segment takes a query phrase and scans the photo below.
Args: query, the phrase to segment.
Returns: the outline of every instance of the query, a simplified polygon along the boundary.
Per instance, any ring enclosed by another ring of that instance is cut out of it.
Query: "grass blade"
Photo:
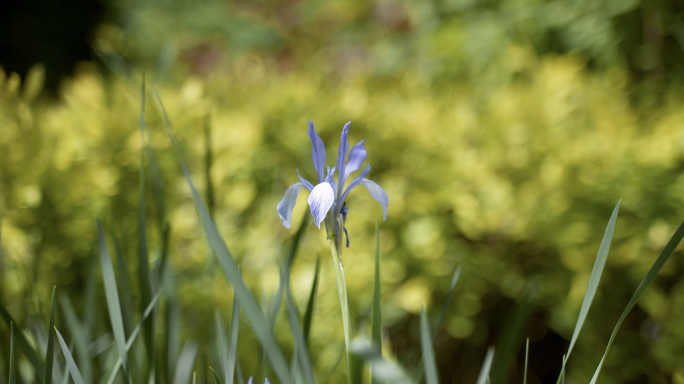
[[[433,333],[433,340],[436,335],[440,327],[454,292],[457,284],[459,280],[462,268],[460,266],[455,269],[450,285],[450,288],[446,299],[444,303],[437,323]]]
[[[314,278],[305,313],[303,320],[303,334],[306,345],[309,346],[309,339],[315,304],[315,302],[318,286],[320,271],[320,255],[318,255],[316,262]]]
[[[352,333],[352,327],[348,301],[344,268],[338,255],[335,245],[336,242],[333,238],[330,242],[330,246],[333,262],[335,268],[337,285],[343,324],[348,370],[350,383],[356,383],[357,378],[356,373],[356,368],[352,367],[353,363],[350,350]]]
[[[160,290],[154,297],[145,310],[139,322],[133,330],[129,338],[126,343],[125,347],[127,352],[129,352],[144,322],[152,312],[152,311],[156,305],[161,294]],[[120,356],[111,372],[107,384],[112,384],[118,372],[122,365],[122,361]]]
[[[10,323],[10,350],[9,373],[9,384],[16,384],[15,369],[15,365],[14,338],[14,323]]]
[[[75,384],[85,384],[80,372],[63,338],[59,332],[55,327],[54,329],[57,335],[62,351],[67,362],[67,365],[71,374],[73,380]]]
[[[374,289],[372,306],[371,325],[371,338],[372,344],[381,348],[382,343],[381,326],[382,322],[381,303],[381,292],[380,269],[380,264],[379,255],[380,251],[379,232],[377,222],[375,227],[376,241],[375,264]]]
[[[288,282],[286,291],[287,301],[287,309],[288,317],[293,335],[295,339],[297,357],[297,361],[305,377],[308,384],[315,384],[315,378],[313,373],[313,369],[307,346],[300,329],[297,310],[295,306],[294,301],[289,288],[289,280]]]
[[[495,348],[490,346],[487,353],[482,367],[476,383],[479,384],[485,384],[488,382],[488,378],[494,356]]]
[[[209,367],[210,370],[212,374],[215,381],[215,384],[223,384],[219,376],[212,367]]]
[[[228,355],[228,363],[226,373],[227,379],[225,384],[233,384],[234,380],[237,357],[237,349],[240,315],[240,305],[237,297],[234,293],[230,332],[230,337]]]
[[[117,285],[112,264],[111,257],[102,226],[99,220],[97,220],[98,232],[98,241],[103,280],[104,284],[109,315],[120,358],[122,362],[124,374],[127,378],[126,380],[130,383],[130,377],[128,371],[128,362],[126,346],[126,342]]]
[[[582,327],[586,319],[587,315],[596,293],[605,264],[613,235],[619,209],[620,203],[619,201],[614,209],[605,232],[592,270],[579,315],[567,353],[563,363],[561,371],[557,383],[560,383],[565,371],[565,366],[575,344]]]
[[[199,346],[200,345],[193,341],[187,341],[181,351],[176,367],[173,384],[186,384],[190,381],[193,370],[194,362]]]
[[[426,384],[439,384],[434,352],[432,344],[432,339],[428,317],[424,307],[423,306],[421,313],[421,320],[420,324],[421,334],[421,340],[423,355],[425,374],[426,380]]]
[[[369,345],[365,340],[355,340],[351,345],[349,351],[364,361],[368,363],[372,370],[375,378],[381,382],[385,381],[394,384],[413,384],[415,383],[405,371],[399,366],[385,359],[379,350],[373,346]]]
[[[528,337],[526,343],[525,360],[524,373],[523,384],[526,384],[527,378],[528,361],[529,353],[529,339]]]
[[[291,376],[284,355],[277,344],[265,318],[257,303],[244,282],[239,271],[237,264],[222,239],[215,225],[202,201],[199,193],[194,185],[189,171],[182,156],[174,133],[158,94],[155,93],[166,126],[176,151],[184,175],[192,193],[193,198],[209,242],[227,279],[233,286],[236,295],[253,330],[269,359],[276,375],[282,384],[289,384]]]
[[[56,286],[53,286],[52,300],[51,313],[49,322],[48,333],[48,338],[46,354],[45,361],[45,376],[44,374],[46,384],[52,384],[52,377],[54,358],[54,333],[50,331],[54,328],[55,324],[55,311],[56,299],[55,301]]]
[[[371,338],[372,346],[378,348],[381,352],[382,348],[382,322],[381,299],[381,291],[380,268],[379,254],[380,248],[378,226],[376,222],[375,230],[376,234],[375,270],[374,283],[374,288],[371,319]],[[376,376],[374,371],[371,371],[372,379],[372,383],[378,383],[380,382]]]
[[[141,310],[144,310],[145,303],[149,303],[152,298],[152,286],[149,265],[149,260],[146,229],[146,211],[145,188],[144,150],[146,146],[145,141],[145,83],[145,79],[143,78],[141,93],[141,109],[139,122],[141,137],[140,167],[139,180],[139,261],[138,269],[139,287],[141,294]],[[154,356],[154,323],[152,318],[148,318],[143,326],[143,337],[151,365],[155,361]]]
[[[116,233],[112,229],[111,234],[114,245],[115,257],[116,255],[120,283],[119,296],[121,300],[121,309],[123,321],[125,338],[129,336],[134,324],[133,319],[133,301],[131,295],[131,291],[128,279],[128,270]]]
[[[224,374],[226,382],[228,381],[228,361],[227,342],[225,338],[222,321],[220,313],[216,310],[215,316],[216,320],[217,336],[218,347],[219,353],[219,357]]]
[[[70,332],[72,336],[75,347],[76,357],[79,361],[80,371],[85,381],[92,382],[92,362],[88,350],[88,341],[87,339],[89,331],[82,331],[87,328],[78,318],[69,298],[64,294],[60,293],[59,299],[62,309],[63,314]]]
[[[632,297],[623,311],[612,333],[603,356],[594,374],[590,383],[595,384],[606,357],[621,325],[631,310],[642,296],[647,288],[652,283],[656,276],[670,257],[684,237],[684,222],[682,222],[657,259],[640,284]]]
[[[23,353],[26,358],[30,361],[40,382],[44,382],[44,375],[45,369],[43,364],[39,357],[39,356],[28,341],[21,329],[17,329],[17,331],[13,333],[14,337],[14,341],[19,351]],[[17,324],[5,307],[0,302],[0,317],[2,317],[8,327],[12,328],[12,324]]]
[[[521,302],[513,308],[512,312],[505,324],[497,346],[497,355],[493,362],[490,377],[490,381],[496,384],[505,382],[505,377],[511,363],[513,362],[524,339],[524,335],[534,308],[533,304],[534,288],[528,285],[523,291]]]

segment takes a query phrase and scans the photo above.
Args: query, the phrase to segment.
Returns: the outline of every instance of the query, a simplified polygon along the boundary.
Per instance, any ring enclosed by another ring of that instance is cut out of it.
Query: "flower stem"
[[[336,244],[336,239],[333,235],[330,242],[333,263],[335,268],[338,292],[343,323],[345,342],[345,346],[347,357],[347,363],[350,383],[352,379],[352,363],[349,349],[351,341],[352,333],[350,312],[348,302],[346,283],[343,266],[338,255]]]

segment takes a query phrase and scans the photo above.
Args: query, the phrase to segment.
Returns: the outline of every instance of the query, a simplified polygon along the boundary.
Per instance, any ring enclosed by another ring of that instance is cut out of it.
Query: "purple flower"
[[[360,184],[370,191],[370,196],[381,204],[383,211],[383,220],[387,219],[388,196],[382,187],[365,177],[372,168],[368,165],[344,188],[350,175],[359,170],[366,159],[367,153],[362,140],[350,149],[347,137],[350,121],[345,125],[342,131],[336,166],[332,167],[326,166],[326,154],[324,144],[314,129],[313,123],[309,122],[308,134],[312,143],[312,158],[317,176],[319,181],[315,186],[301,176],[297,169],[297,174],[300,181],[295,183],[287,189],[282,199],[277,206],[279,216],[285,228],[290,228],[292,219],[292,212],[301,188],[305,188],[310,191],[308,203],[316,225],[320,230],[320,225],[326,218],[330,218],[333,233],[339,242],[340,227],[347,232],[344,226],[348,212],[345,200],[351,190]],[[347,237],[347,248],[350,242]]]
[[[249,377],[247,384],[253,384],[253,377]],[[266,377],[264,383],[265,384],[270,384],[269,380]]]

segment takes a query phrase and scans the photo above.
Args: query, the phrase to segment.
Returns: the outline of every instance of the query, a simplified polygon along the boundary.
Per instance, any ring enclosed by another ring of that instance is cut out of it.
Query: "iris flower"
[[[253,384],[253,377],[249,377],[247,384]],[[265,384],[270,384],[269,380],[266,377],[264,383]]]
[[[308,203],[316,225],[320,230],[322,222],[326,220],[326,230],[332,229],[332,233],[339,242],[341,228],[347,236],[346,244],[349,248],[349,239],[345,225],[348,212],[345,200],[352,189],[359,185],[363,186],[369,191],[372,198],[381,204],[383,211],[383,220],[386,220],[389,200],[387,194],[381,186],[365,177],[371,169],[369,164],[344,188],[351,174],[359,170],[366,159],[367,153],[362,140],[350,149],[347,137],[350,122],[346,123],[342,131],[336,166],[326,168],[326,153],[324,144],[314,128],[313,122],[309,122],[308,134],[312,143],[312,159],[318,179],[316,186],[304,178],[296,171],[300,181],[290,186],[277,206],[279,216],[285,228],[290,228],[292,219],[292,212],[301,188],[306,188],[310,192]],[[335,245],[339,248],[339,243]]]

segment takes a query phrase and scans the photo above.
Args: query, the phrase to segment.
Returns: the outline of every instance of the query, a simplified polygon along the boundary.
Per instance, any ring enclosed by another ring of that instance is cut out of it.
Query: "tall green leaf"
[[[461,271],[462,269],[459,265],[455,270],[452,276],[452,279],[450,284],[450,288],[446,299],[444,303],[437,323],[433,333],[433,340],[435,338],[440,327],[447,310],[460,277]]]
[[[305,342],[309,347],[309,339],[314,310],[315,306],[315,302],[318,286],[320,271],[320,255],[318,255],[316,261],[314,276],[314,278],[305,313],[303,320],[303,333]]]
[[[361,359],[369,364],[376,380],[381,382],[385,381],[394,384],[415,384],[416,382],[412,380],[410,376],[398,365],[389,361],[383,357],[381,351],[369,344],[366,340],[358,339],[351,343],[349,351]]]
[[[195,359],[199,346],[196,342],[190,340],[186,342],[179,356],[176,366],[173,384],[188,384],[191,378]]]
[[[233,384],[234,380],[234,375],[237,359],[237,349],[239,328],[240,316],[240,305],[236,294],[234,292],[230,331],[230,337],[227,361],[226,377],[230,378],[226,380],[226,384]]]
[[[589,281],[581,307],[579,315],[567,353],[562,365],[561,372],[557,381],[559,384],[564,374],[567,360],[569,358],[586,318],[591,305],[597,290],[607,257],[612,239],[620,205],[619,201],[614,209],[603,237],[590,277]]]
[[[52,384],[52,378],[54,359],[54,334],[51,330],[55,327],[55,311],[56,299],[55,301],[56,286],[53,286],[51,313],[49,322],[48,333],[48,338],[46,354],[45,361],[45,383]]]
[[[125,338],[129,336],[134,324],[133,319],[133,300],[131,295],[131,291],[128,279],[128,269],[116,233],[113,229],[111,235],[114,244],[114,248],[119,274],[119,296],[121,300],[121,309],[124,328],[124,332]]]
[[[288,281],[286,291],[288,318],[295,341],[295,350],[297,354],[297,360],[308,384],[314,384],[315,380],[313,372],[313,368],[307,346],[301,331],[298,317],[298,313],[289,287],[289,279]]]
[[[228,381],[228,361],[227,342],[224,333],[223,324],[220,313],[217,310],[215,313],[216,323],[217,339],[219,355],[220,362],[223,370],[226,381]]]
[[[146,308],[139,322],[133,330],[131,334],[126,343],[126,351],[129,352],[144,322],[152,312],[152,311],[156,305],[161,294],[160,290],[153,298],[152,300]],[[118,372],[122,365],[122,361],[120,355],[114,366],[107,382],[107,384],[112,384],[114,381]]]
[[[642,297],[645,291],[668,260],[679,244],[684,236],[684,222],[682,222],[657,259],[640,284],[625,308],[622,313],[612,333],[603,356],[594,374],[590,383],[595,384],[610,348],[621,325],[631,310],[636,304],[638,300]]]
[[[91,382],[93,378],[93,372],[92,361],[88,349],[88,334],[87,327],[79,319],[68,297],[63,292],[58,296],[62,309],[63,315],[69,330],[72,336],[75,347],[75,354],[80,366],[80,372],[85,381]]]
[[[524,339],[525,332],[528,327],[529,321],[534,309],[533,303],[534,291],[534,286],[527,285],[523,292],[521,302],[513,308],[510,315],[507,319],[497,345],[497,355],[493,362],[490,377],[490,382],[496,384],[505,382],[505,376],[512,362],[513,362]]]
[[[265,317],[243,280],[239,271],[237,264],[222,239],[202,200],[200,195],[193,183],[192,178],[183,158],[174,133],[158,94],[155,94],[167,129],[177,153],[178,159],[187,182],[190,188],[197,210],[210,244],[228,281],[232,284],[241,306],[256,336],[259,340],[272,365],[276,375],[283,384],[289,384],[291,376],[284,355],[277,344]]]
[[[80,372],[71,354],[71,353],[59,331],[55,327],[54,329],[57,335],[62,351],[67,362],[67,365],[71,374],[73,380],[75,384],[85,384]]]
[[[44,365],[39,356],[33,348],[19,327],[14,333],[14,339],[16,346],[20,352],[22,352],[32,365],[33,365],[36,375],[42,384],[44,381],[44,374],[45,370]],[[8,327],[10,327],[16,323],[5,307],[0,302],[0,317],[2,317]]]
[[[14,323],[10,323],[10,350],[9,373],[9,381],[8,379],[9,384],[16,384],[15,369],[16,362],[15,362],[14,339]]]
[[[219,376],[212,367],[209,367],[210,370],[214,379],[215,383],[216,384],[223,384]]]
[[[439,384],[436,364],[434,352],[432,344],[432,339],[428,317],[424,307],[423,306],[421,313],[420,330],[421,328],[421,341],[426,381],[427,384]]]
[[[107,306],[116,344],[123,367],[124,374],[130,383],[130,378],[128,370],[128,363],[125,334],[116,280],[110,253],[105,237],[101,222],[97,219],[98,233],[98,241],[103,280],[106,296]]]
[[[145,303],[149,303],[152,298],[152,286],[149,265],[149,261],[146,228],[146,214],[145,181],[144,150],[146,146],[145,139],[145,102],[146,98],[145,83],[145,79],[143,78],[141,93],[141,109],[139,123],[140,127],[141,141],[139,184],[139,218],[138,222],[139,228],[139,258],[138,269],[139,287],[141,295],[141,311],[144,310]],[[154,364],[154,323],[152,318],[148,318],[143,326],[143,337],[149,358],[150,363]]]
[[[524,376],[523,380],[523,384],[526,384],[527,380],[528,361],[529,353],[529,338],[527,338],[526,344],[525,357]]]
[[[379,258],[380,251],[379,230],[376,222],[375,230],[376,240],[375,264],[374,287],[371,320],[371,340],[373,344],[381,348],[382,344],[382,322],[381,299],[380,261]]]
[[[476,384],[486,384],[488,380],[489,374],[494,356],[495,347],[490,347],[485,357],[485,359],[480,371]]]

